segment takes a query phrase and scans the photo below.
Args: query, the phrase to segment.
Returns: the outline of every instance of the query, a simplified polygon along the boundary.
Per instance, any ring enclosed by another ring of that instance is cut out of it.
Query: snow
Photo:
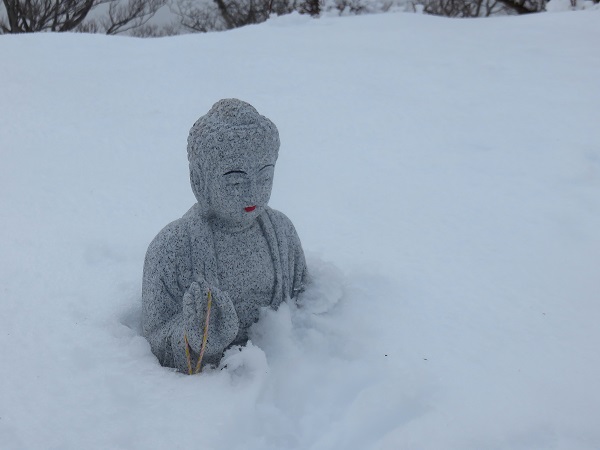
[[[600,326],[600,130],[598,126],[600,10],[478,20],[451,20],[407,13],[311,20],[292,15],[230,32],[147,40],[82,34],[0,36],[3,69],[0,73],[0,352],[0,447],[9,449],[154,448],[255,449],[600,449]],[[194,201],[189,187],[185,146],[190,125],[218,99],[235,96],[250,102],[279,126],[282,143],[271,206],[284,211],[297,226],[315,281],[299,306],[286,304],[277,311],[266,311],[252,333],[252,344],[228,352],[226,368],[190,377],[160,367],[139,331],[141,274],[146,245],[165,224],[182,215]]]

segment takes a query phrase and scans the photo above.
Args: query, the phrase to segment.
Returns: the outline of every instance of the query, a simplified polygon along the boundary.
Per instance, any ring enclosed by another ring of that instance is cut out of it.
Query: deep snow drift
[[[0,99],[0,447],[9,449],[154,448],[257,449],[595,449],[600,448],[600,326],[600,130],[598,126],[600,11],[482,20],[452,20],[405,14],[314,20],[296,15],[225,33],[146,40],[85,35],[0,36]],[[228,367],[190,378],[159,366],[138,329],[141,274],[145,248],[162,226],[185,213],[194,200],[188,181],[185,145],[189,128],[218,98],[237,97],[250,102],[279,126],[282,143],[271,206],[285,212],[297,226],[315,281],[300,306],[285,305],[276,312],[266,311],[252,333],[252,344],[227,354]]]

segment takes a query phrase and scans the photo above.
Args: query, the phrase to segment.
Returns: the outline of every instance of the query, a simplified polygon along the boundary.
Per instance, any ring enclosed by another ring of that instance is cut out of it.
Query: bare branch
[[[227,28],[223,21],[221,15],[215,5],[211,2],[206,2],[190,0],[178,0],[175,4],[170,7],[172,13],[178,16],[180,24],[186,29],[198,32],[220,31]]]
[[[485,17],[502,12],[506,14],[523,14],[541,11],[545,6],[545,0],[423,0],[424,12],[435,15],[439,15],[449,17],[459,17],[463,18],[474,17]]]
[[[56,1],[46,0],[3,0],[7,17],[7,22],[4,22],[0,25],[5,33],[17,33],[43,31],[55,31],[59,32],[72,30],[82,23],[89,12],[100,1],[96,0],[60,0]]]
[[[124,3],[118,0],[116,1],[111,1],[109,6],[108,17],[101,20],[100,23],[104,29],[106,34],[111,35],[128,31],[146,24],[161,7],[165,5],[165,0],[128,0]]]
[[[154,24],[147,24],[142,26],[135,28],[131,30],[131,36],[142,38],[157,37],[173,36],[179,34],[178,27],[174,24],[169,24],[161,26]]]

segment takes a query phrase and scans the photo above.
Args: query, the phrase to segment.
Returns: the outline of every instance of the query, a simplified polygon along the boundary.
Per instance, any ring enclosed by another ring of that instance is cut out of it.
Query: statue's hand
[[[194,351],[199,352],[201,347],[205,324],[208,299],[208,291],[211,290],[212,304],[210,314],[208,336],[207,352],[212,353],[211,350],[222,351],[236,338],[239,328],[239,320],[232,301],[227,293],[216,288],[211,287],[203,280],[197,280],[190,285],[183,298],[183,313],[186,332],[190,345]]]

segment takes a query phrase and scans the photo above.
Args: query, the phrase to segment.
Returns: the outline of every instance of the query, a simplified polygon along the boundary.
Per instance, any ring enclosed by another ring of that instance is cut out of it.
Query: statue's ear
[[[198,202],[201,203],[206,201],[205,184],[204,176],[203,172],[199,166],[190,162],[189,168],[190,174],[190,179],[192,190]]]

